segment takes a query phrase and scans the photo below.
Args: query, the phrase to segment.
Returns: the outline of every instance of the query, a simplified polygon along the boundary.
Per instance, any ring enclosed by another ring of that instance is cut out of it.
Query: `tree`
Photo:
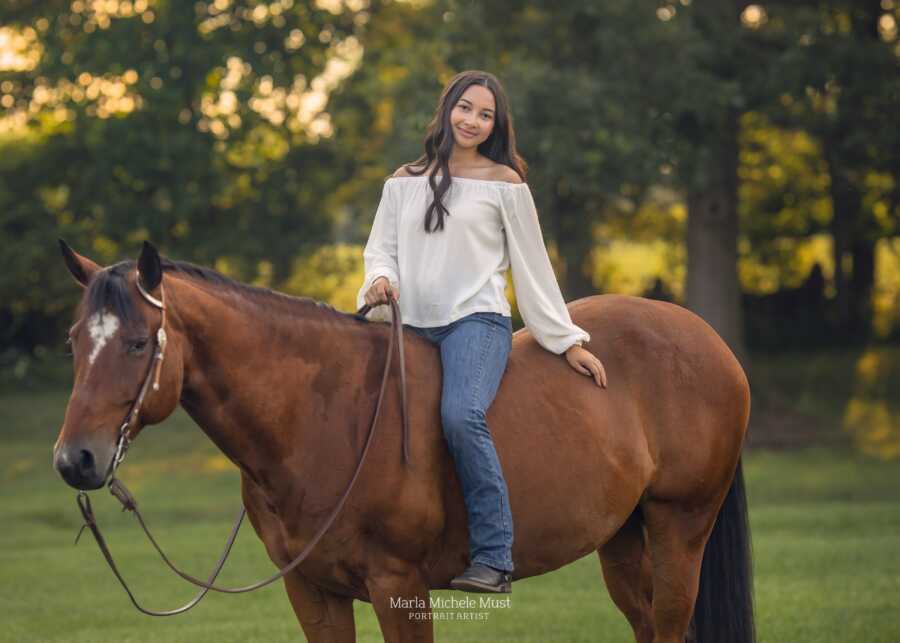
[[[62,337],[60,311],[71,304],[75,295],[59,268],[55,238],[61,235],[106,263],[128,256],[142,238],[151,238],[170,254],[220,267],[246,279],[277,280],[288,273],[293,257],[330,238],[335,203],[321,196],[332,194],[342,178],[335,144],[328,139],[332,126],[323,110],[329,93],[352,72],[360,53],[357,35],[370,15],[362,2],[352,11],[343,4],[222,0],[186,4],[144,0],[108,3],[11,0],[0,7],[0,21],[10,38],[25,42],[22,61],[0,71],[0,100],[7,109],[0,123],[0,162],[4,179],[0,194],[0,228],[5,250],[0,280],[5,343],[17,340],[29,350]]]
[[[655,17],[656,2],[615,0],[602,3],[565,2],[495,3],[437,2],[430,11],[442,24],[438,34],[446,52],[437,74],[442,83],[454,72],[469,68],[487,69],[500,77],[510,95],[520,150],[532,166],[529,178],[565,296],[569,299],[595,293],[591,256],[596,244],[595,229],[598,222],[630,210],[649,185],[658,179],[664,152],[660,143],[667,135],[663,112],[651,103],[654,83],[659,82],[655,48],[664,27]],[[440,86],[434,86],[426,104],[430,113]]]
[[[878,239],[897,234],[900,209],[896,172],[900,164],[900,127],[895,116],[900,106],[900,86],[896,43],[896,11],[888,12],[880,0],[857,2],[835,0],[787,5],[781,8],[793,32],[795,45],[787,59],[790,83],[785,98],[773,111],[773,118],[808,131],[820,141],[828,171],[832,212],[830,229],[833,240],[833,253],[835,298],[833,332],[847,341],[866,341],[872,330],[872,296],[875,277],[875,250]],[[894,24],[893,35],[881,28],[881,24]]]

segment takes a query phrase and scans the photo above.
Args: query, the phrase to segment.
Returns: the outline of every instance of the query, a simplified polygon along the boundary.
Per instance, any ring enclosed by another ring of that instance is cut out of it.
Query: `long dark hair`
[[[458,73],[450,80],[441,93],[435,113],[427,128],[424,140],[425,153],[413,162],[405,166],[408,173],[415,176],[422,176],[434,162],[428,181],[435,197],[427,209],[425,219],[425,231],[443,230],[444,224],[443,217],[450,214],[443,202],[443,198],[451,184],[449,161],[454,144],[450,115],[463,93],[472,85],[481,85],[491,91],[495,100],[495,119],[491,135],[478,146],[478,152],[497,163],[510,167],[525,181],[528,166],[516,150],[516,141],[507,96],[500,82],[494,75],[484,71],[470,70]],[[438,222],[432,226],[435,216]]]

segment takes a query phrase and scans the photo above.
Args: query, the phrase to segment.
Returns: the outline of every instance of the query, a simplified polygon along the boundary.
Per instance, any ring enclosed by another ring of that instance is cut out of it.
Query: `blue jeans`
[[[440,348],[443,377],[441,407],[443,433],[456,467],[467,511],[471,564],[485,564],[504,571],[513,571],[511,552],[513,538],[513,527],[506,484],[486,420],[486,412],[495,397],[506,366],[512,342],[512,323],[510,317],[491,312],[475,312],[444,326],[427,328],[404,326]]]

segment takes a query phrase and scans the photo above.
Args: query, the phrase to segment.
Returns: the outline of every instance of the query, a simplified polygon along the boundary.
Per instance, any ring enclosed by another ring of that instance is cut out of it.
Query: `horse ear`
[[[70,272],[75,279],[82,287],[86,287],[95,274],[102,269],[99,265],[87,258],[80,255],[73,251],[69,245],[62,239],[58,239],[61,251],[65,262]]]
[[[156,248],[147,241],[144,240],[141,254],[138,263],[138,269],[140,273],[140,278],[142,286],[149,292],[155,290],[159,285],[162,279],[162,269],[160,257]]]

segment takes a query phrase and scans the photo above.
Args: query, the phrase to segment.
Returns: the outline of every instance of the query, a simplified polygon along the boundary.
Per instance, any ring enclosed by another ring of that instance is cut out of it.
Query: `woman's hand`
[[[597,385],[603,388],[607,388],[607,379],[604,367],[600,360],[590,352],[577,344],[575,344],[565,351],[565,356],[570,366],[578,372],[588,376],[593,376]]]
[[[372,307],[383,304],[388,304],[391,297],[395,300],[399,300],[399,290],[392,287],[389,280],[385,277],[378,277],[364,296],[365,303]]]

